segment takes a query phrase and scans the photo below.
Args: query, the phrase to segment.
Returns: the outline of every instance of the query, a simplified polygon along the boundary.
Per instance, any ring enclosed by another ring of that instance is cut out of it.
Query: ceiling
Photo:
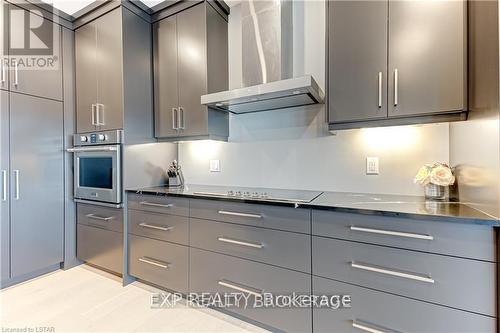
[[[56,9],[65,13],[72,16],[79,11],[91,4],[101,2],[105,2],[105,0],[40,0],[43,2],[52,5]],[[148,7],[151,8],[163,2],[169,0],[138,0]]]

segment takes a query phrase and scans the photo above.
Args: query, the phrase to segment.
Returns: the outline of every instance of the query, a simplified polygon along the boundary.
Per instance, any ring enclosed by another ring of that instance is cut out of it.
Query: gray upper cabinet
[[[389,74],[392,78],[389,82],[390,101],[389,116],[394,117],[407,116],[466,110],[467,106],[466,101],[466,1],[450,1],[441,0],[437,1],[389,1],[390,18],[389,31],[390,44],[389,51]]]
[[[5,26],[4,22],[5,16],[4,17],[5,12],[8,8],[8,4],[2,0],[0,3],[0,45],[0,54],[1,58],[0,69],[0,90],[8,90],[9,86],[9,75],[7,65],[4,60],[8,55],[8,50],[4,46],[6,41],[4,40],[5,36],[8,36],[7,31],[4,30]]]
[[[118,8],[77,29],[75,33],[76,59],[77,123],[77,132],[80,133],[98,130],[123,129],[123,90],[122,67],[122,8]]]
[[[432,1],[327,1],[328,19],[328,67],[327,71],[328,101],[328,118],[330,130],[383,125],[396,125],[443,121],[465,120],[467,111],[466,62],[466,1],[454,1],[438,0]]]
[[[8,49],[2,46],[2,55],[8,55],[9,69],[4,62],[0,69],[1,85],[2,89],[8,89],[13,92],[17,92],[61,101],[63,97],[62,78],[62,61],[61,54],[62,35],[60,26],[46,18],[32,12],[28,13],[23,9],[14,5],[2,6],[2,13],[13,20],[12,15],[28,15],[31,22],[35,22],[38,26],[30,38],[26,38],[26,30],[23,24],[10,24]],[[20,49],[23,51],[9,52],[15,49]],[[4,23],[1,30],[5,28]],[[4,35],[2,30],[2,40]]]
[[[162,139],[189,138],[206,138],[225,139],[228,135],[228,115],[208,108],[202,105],[200,99],[202,95],[228,88],[227,33],[227,22],[208,2],[204,2],[155,23],[153,28],[155,104],[155,136]]]
[[[328,92],[330,120],[336,122],[387,118],[387,19],[388,15],[387,6],[387,1],[333,1],[328,3],[328,12],[330,23],[328,27],[328,45],[330,45]]]

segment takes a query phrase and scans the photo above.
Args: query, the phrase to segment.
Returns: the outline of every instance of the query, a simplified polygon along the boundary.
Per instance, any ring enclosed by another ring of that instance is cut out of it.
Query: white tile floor
[[[167,309],[154,309],[150,307],[151,292],[157,292],[156,288],[137,282],[122,288],[121,279],[88,266],[84,265],[65,271],[58,271],[27,282],[0,291],[0,331],[4,332],[8,328],[22,328],[53,327],[56,333],[61,332],[268,332],[257,327],[210,309],[196,309],[181,305]]]

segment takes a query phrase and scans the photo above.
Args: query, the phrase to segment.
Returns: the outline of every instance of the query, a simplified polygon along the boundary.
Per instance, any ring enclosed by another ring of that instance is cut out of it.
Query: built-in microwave
[[[123,135],[121,130],[74,135],[74,147],[67,150],[74,153],[74,199],[100,203],[120,204],[122,201],[122,183],[121,156],[122,148],[121,144]]]

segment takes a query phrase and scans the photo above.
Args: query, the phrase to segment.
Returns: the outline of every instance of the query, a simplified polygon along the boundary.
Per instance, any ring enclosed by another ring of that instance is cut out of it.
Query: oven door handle
[[[118,147],[112,146],[104,146],[100,147],[81,147],[69,148],[65,151],[73,153],[80,152],[89,152],[108,151],[118,151]]]

